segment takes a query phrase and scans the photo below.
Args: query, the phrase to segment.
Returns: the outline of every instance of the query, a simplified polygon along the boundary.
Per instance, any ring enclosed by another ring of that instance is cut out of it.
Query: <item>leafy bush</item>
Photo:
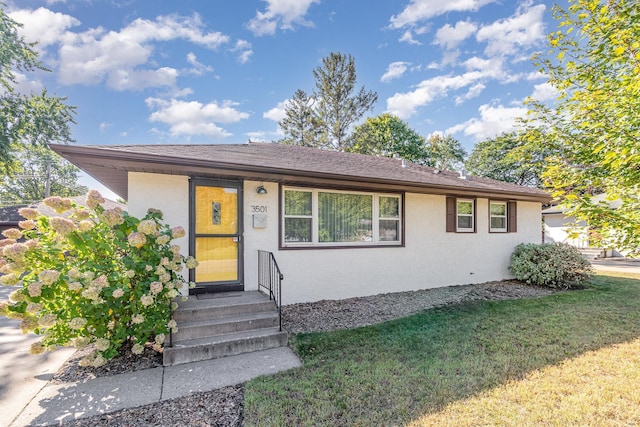
[[[132,353],[141,353],[149,340],[153,340],[153,347],[159,351],[169,330],[177,331],[176,321],[170,319],[171,310],[178,306],[170,301],[177,296],[185,281],[180,272],[184,267],[195,268],[197,262],[191,257],[185,259],[180,253],[179,246],[171,244],[171,240],[184,236],[185,232],[182,227],[171,228],[162,222],[162,212],[151,209],[141,221],[118,208],[106,209],[101,205],[105,199],[94,189],[87,196],[88,209],[76,205],[69,199],[54,197],[46,199],[43,203],[61,213],[72,211],[68,217],[57,216],[50,218],[39,214],[36,209],[24,208],[18,212],[26,219],[19,223],[21,230],[11,228],[3,233],[5,237],[0,243],[0,284],[21,286],[10,295],[9,300],[0,302],[0,313],[8,317],[22,320],[21,327],[24,333],[32,331],[44,337],[30,348],[33,354],[54,350],[59,346],[73,345],[80,348],[93,343],[97,350],[82,360],[81,365],[100,366],[116,355],[125,342],[132,341]]]
[[[510,270],[518,279],[527,283],[546,287],[567,289],[578,286],[589,278],[592,271],[591,265],[576,248],[565,244],[553,243],[551,244],[521,244],[516,247],[511,258]]]

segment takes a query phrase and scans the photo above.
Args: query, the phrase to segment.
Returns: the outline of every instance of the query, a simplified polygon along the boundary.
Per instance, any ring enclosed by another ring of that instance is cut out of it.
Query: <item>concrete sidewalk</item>
[[[290,348],[284,347],[212,360],[144,370],[74,383],[54,384],[49,381],[75,351],[73,348],[61,349],[54,352],[37,355],[28,354],[29,346],[40,339],[34,334],[22,335],[19,321],[0,316],[0,427],[59,424],[63,420],[86,417],[184,396],[194,392],[207,391],[244,382],[256,377],[300,366],[300,361]],[[0,299],[6,299],[15,288],[0,286]]]
[[[623,272],[636,274],[640,274],[640,260],[620,257],[612,257],[610,258],[601,258],[590,261],[597,273],[599,271],[604,272],[608,271],[617,272]]]
[[[32,426],[58,424],[62,421],[87,417],[185,396],[191,393],[211,390],[248,381],[259,376],[266,375],[301,366],[301,362],[291,349],[284,347],[211,360],[166,367],[160,367],[94,379],[83,382],[59,384],[47,384],[23,408],[9,426]]]

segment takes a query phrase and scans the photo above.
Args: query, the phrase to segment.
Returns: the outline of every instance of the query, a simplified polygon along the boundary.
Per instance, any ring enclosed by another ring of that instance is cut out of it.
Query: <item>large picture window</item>
[[[384,245],[401,244],[401,196],[397,195],[316,189],[283,188],[283,247],[313,246]]]

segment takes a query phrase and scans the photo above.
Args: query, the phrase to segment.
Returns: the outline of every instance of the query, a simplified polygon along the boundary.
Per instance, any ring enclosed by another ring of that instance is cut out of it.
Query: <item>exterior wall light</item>
[[[264,195],[268,193],[267,189],[262,184],[256,188],[256,193],[260,195]]]

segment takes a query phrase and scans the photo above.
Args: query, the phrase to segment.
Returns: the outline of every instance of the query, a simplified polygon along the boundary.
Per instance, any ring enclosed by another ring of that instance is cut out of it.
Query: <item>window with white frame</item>
[[[490,201],[489,207],[490,225],[490,232],[507,232],[507,202],[499,201]]]
[[[474,223],[474,199],[456,199],[456,232],[475,232]]]
[[[401,195],[317,189],[283,188],[283,229],[282,242],[284,247],[319,246],[401,245],[402,228],[401,219],[402,200]]]

